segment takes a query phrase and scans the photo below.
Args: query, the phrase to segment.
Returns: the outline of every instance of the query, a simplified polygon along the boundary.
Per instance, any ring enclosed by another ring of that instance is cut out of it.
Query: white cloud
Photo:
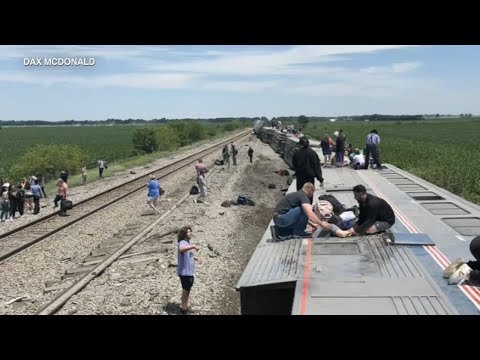
[[[269,88],[273,88],[276,84],[275,82],[267,81],[250,82],[244,81],[215,81],[217,82],[207,83],[204,87],[204,89],[211,90],[218,90],[238,92],[259,92],[265,90]]]
[[[247,50],[236,47],[223,47],[218,50],[207,47],[177,47],[173,48],[149,46],[71,46],[0,46],[0,58],[43,56],[47,53],[72,57],[100,57],[106,60],[112,60],[111,67],[104,66],[89,68],[88,77],[68,68],[53,68],[35,72],[29,70],[0,73],[0,81],[19,82],[49,86],[58,85],[84,87],[129,87],[149,89],[192,89],[215,90],[238,92],[260,92],[268,89],[273,91],[322,96],[329,95],[334,96],[376,94],[383,96],[394,93],[395,86],[411,86],[412,80],[400,81],[406,74],[422,65],[418,62],[406,62],[356,69],[344,66],[334,66],[334,62],[351,58],[356,54],[398,49],[407,47],[402,45],[374,45],[304,46],[252,47]]]
[[[176,89],[188,87],[192,81],[196,77],[189,74],[161,74],[139,73],[131,73],[92,77],[88,77],[65,75],[64,76],[47,74],[43,73],[4,72],[0,74],[0,82],[18,82],[36,85],[46,86],[61,85],[86,87],[86,88],[111,86],[140,88],[151,89]]]

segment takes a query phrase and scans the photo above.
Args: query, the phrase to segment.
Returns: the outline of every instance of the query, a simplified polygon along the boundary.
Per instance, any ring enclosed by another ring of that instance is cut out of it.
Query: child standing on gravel
[[[178,238],[178,250],[177,254],[178,262],[177,274],[179,275],[182,287],[181,304],[181,313],[186,314],[188,310],[188,303],[190,291],[194,283],[195,267],[195,261],[199,261],[198,257],[194,256],[194,250],[199,252],[200,248],[198,245],[191,245],[192,229],[189,225],[179,230],[177,240]]]

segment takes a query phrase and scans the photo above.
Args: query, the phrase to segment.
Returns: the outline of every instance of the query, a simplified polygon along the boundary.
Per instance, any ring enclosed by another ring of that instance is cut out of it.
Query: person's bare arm
[[[302,208],[308,219],[314,226],[320,226],[322,229],[329,230],[331,229],[331,225],[327,222],[320,220],[313,211],[311,205],[309,204],[304,203],[303,205],[302,203]]]

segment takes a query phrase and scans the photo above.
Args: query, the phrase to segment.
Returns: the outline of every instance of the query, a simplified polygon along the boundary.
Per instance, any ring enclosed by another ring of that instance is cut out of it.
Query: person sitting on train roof
[[[305,232],[308,223],[315,227],[319,226],[323,229],[330,230],[331,226],[328,222],[320,220],[313,211],[312,206],[312,200],[315,189],[313,184],[308,182],[303,185],[301,190],[287,194],[278,202],[274,210],[273,219],[278,235],[283,236],[295,235],[300,236],[308,236],[312,234]]]
[[[470,243],[470,251],[473,256],[476,260],[472,261],[465,262],[465,259],[459,258],[450,263],[444,271],[443,277],[449,279],[448,283],[449,285],[462,283],[467,280],[474,283],[474,285],[480,284],[480,236],[476,236]]]
[[[367,194],[366,189],[363,185],[356,185],[353,189],[354,196],[359,204],[359,218],[355,225],[349,230],[351,235],[360,234],[372,234],[385,231],[393,226],[395,222],[395,215],[390,205],[385,200],[370,194]]]

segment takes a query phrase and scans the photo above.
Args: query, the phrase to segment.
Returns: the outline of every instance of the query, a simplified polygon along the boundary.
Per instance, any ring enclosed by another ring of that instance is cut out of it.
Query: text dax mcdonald
[[[64,58],[48,57],[43,58],[23,58],[23,62],[24,66],[94,66],[96,62],[95,58]]]

